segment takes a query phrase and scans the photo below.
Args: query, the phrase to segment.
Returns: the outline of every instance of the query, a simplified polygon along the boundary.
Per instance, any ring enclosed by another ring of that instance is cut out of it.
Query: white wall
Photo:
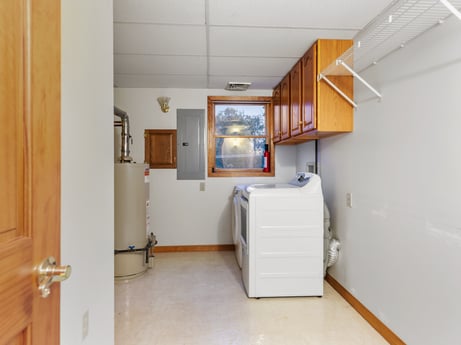
[[[320,162],[326,201],[330,207],[333,226],[342,244],[339,262],[330,270],[330,274],[336,279],[408,344],[461,344],[459,325],[461,318],[461,136],[460,98],[461,94],[461,22],[455,17],[427,33],[363,74],[370,83],[380,89],[384,97],[380,103],[374,100],[361,103],[355,114],[355,131],[351,134],[320,140]],[[356,87],[357,100],[366,100],[372,94]],[[345,208],[346,192],[352,192],[353,208]]]
[[[114,344],[113,226],[113,95],[112,0],[84,0],[76,1],[64,0],[62,4],[62,202],[61,241],[62,263],[71,264],[73,270],[71,278],[62,284],[61,303],[61,344],[66,345],[80,344],[84,343],[97,345]],[[83,314],[88,311],[89,318],[89,332],[86,339],[82,340],[82,326]]]
[[[290,180],[296,171],[296,146],[276,146],[276,177],[266,178],[206,178],[206,192],[199,192],[199,181],[176,181],[176,169],[150,169],[151,229],[156,235],[160,245],[231,244],[231,205],[233,185],[264,181],[279,181],[284,182]],[[115,104],[120,108],[128,112],[133,139],[132,156],[136,162],[144,162],[144,129],[176,129],[176,109],[207,109],[207,95],[236,95],[223,90],[189,89],[147,89],[115,88]],[[171,97],[169,113],[162,113],[157,102],[158,96],[166,96]],[[271,90],[259,91],[240,93],[237,95],[257,95],[264,96],[271,95]],[[120,156],[119,151],[115,154]]]
[[[307,166],[307,164],[311,165],[314,164],[315,166],[315,143],[314,141],[310,141],[305,143],[296,145],[296,171],[308,171]]]

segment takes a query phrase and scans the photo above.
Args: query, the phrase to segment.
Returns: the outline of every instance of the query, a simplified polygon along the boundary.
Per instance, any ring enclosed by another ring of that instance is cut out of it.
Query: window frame
[[[272,108],[273,110],[272,97],[270,96],[208,96],[207,126],[208,130],[207,155],[208,163],[208,177],[251,177],[264,176],[266,177],[275,176],[274,145],[272,139],[273,123]],[[215,118],[214,109],[216,104],[233,104],[240,105],[249,104],[266,106],[266,134],[265,136],[266,142],[269,146],[269,150],[271,154],[270,165],[270,172],[263,172],[262,169],[231,169],[215,168],[216,156],[216,146],[215,148],[216,139],[222,136],[215,136]]]

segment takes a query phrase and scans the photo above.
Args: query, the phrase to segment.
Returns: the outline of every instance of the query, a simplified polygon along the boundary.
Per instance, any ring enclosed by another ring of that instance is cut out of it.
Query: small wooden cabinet
[[[280,119],[282,136],[278,144],[293,144],[353,131],[353,107],[324,81],[317,81],[317,75],[344,52],[352,46],[352,40],[318,40],[293,67],[289,74],[285,76],[280,85],[281,103]],[[343,76],[328,76],[339,88],[350,97],[353,98],[353,76]],[[288,133],[284,133],[284,116],[288,118],[287,123],[290,129]]]
[[[151,169],[163,169],[176,168],[176,145],[177,131],[173,129],[162,130],[152,129],[146,129],[144,134],[145,138],[145,163],[147,163]]]

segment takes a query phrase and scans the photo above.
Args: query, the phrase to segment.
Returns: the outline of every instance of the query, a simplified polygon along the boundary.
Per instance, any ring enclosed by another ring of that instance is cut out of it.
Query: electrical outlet
[[[314,173],[318,175],[320,175],[320,164],[315,162],[307,162],[306,165],[305,171],[310,173]]]
[[[206,187],[205,182],[200,182],[200,191],[205,191]]]
[[[316,171],[315,162],[307,162],[306,165],[306,172],[313,173],[317,172]]]
[[[89,330],[89,310],[86,310],[84,314],[83,313],[82,322],[82,340],[83,340],[87,337]]]
[[[352,193],[348,192],[347,194],[346,192],[346,207],[351,208],[352,208],[353,204],[352,199]]]

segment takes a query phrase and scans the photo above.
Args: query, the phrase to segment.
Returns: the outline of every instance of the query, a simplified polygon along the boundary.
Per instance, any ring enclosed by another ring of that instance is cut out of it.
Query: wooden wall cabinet
[[[286,106],[289,110],[289,133],[282,137],[278,144],[293,144],[353,131],[353,107],[324,81],[317,82],[317,75],[352,45],[352,40],[318,40],[304,55],[281,82],[281,120],[283,124],[284,94],[283,86],[285,80],[289,78],[288,90],[285,90],[285,96],[289,100]],[[344,93],[353,99],[353,76],[348,76],[328,76]]]
[[[150,129],[146,129],[144,134],[145,138],[145,163],[147,163],[151,169],[163,169],[176,168],[177,157],[176,152],[177,131],[173,129],[162,130]]]

